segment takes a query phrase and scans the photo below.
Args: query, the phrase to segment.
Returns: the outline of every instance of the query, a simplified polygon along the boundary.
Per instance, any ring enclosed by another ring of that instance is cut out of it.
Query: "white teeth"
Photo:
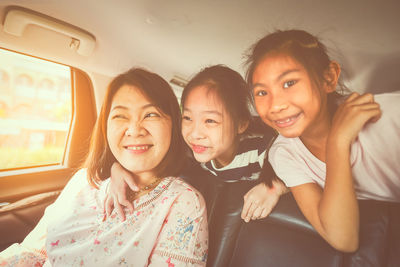
[[[128,146],[127,149],[130,150],[144,150],[148,148],[147,144],[146,146]]]
[[[293,120],[298,117],[298,114],[296,115],[283,120],[276,120],[275,122],[278,124],[284,124],[289,122]]]
[[[275,121],[279,124],[281,124],[290,122],[293,118],[289,118],[285,120],[281,120]]]
[[[283,121],[280,121],[280,123],[286,123],[292,120],[293,119],[289,118]]]

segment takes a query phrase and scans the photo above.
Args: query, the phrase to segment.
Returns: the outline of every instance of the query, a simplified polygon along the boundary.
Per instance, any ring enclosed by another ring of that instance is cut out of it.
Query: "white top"
[[[400,96],[400,92],[395,92],[379,95],[375,95],[375,101],[379,103],[382,110],[382,117],[375,123],[369,123],[362,129],[357,138],[351,147],[351,163],[355,189],[358,199],[371,199],[387,201],[400,202]],[[288,187],[291,187],[307,183],[317,183],[322,187],[324,187],[326,176],[326,165],[312,154],[304,145],[299,138],[286,138],[282,136],[278,136],[271,148],[269,152],[269,160],[278,177],[283,180]]]
[[[200,194],[192,187],[180,179],[173,177],[164,178],[151,192],[142,196],[133,202],[135,208],[133,214],[127,213],[126,220],[122,223],[114,210],[110,217],[104,220],[104,206],[105,190],[108,181],[102,183],[98,191],[88,184],[86,177],[86,171],[83,170],[74,175],[54,204],[49,206],[39,223],[21,244],[15,244],[4,251],[0,253],[0,265],[13,266],[66,266],[198,266],[205,266],[207,254],[208,236],[205,203]]]

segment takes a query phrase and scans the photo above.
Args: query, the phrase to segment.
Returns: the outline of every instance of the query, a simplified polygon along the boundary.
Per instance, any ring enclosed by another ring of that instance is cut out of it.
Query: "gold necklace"
[[[127,194],[127,196],[128,200],[132,201],[141,193],[149,190],[154,188],[162,179],[157,177],[154,181],[149,184],[144,186],[140,188],[139,189],[138,191],[134,191],[130,190],[129,191]]]

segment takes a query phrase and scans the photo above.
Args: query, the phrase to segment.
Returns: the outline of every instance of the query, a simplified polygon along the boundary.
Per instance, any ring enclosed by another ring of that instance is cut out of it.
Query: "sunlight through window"
[[[70,67],[0,49],[0,170],[54,164],[59,164],[62,160],[64,152],[72,115],[71,92],[71,72]]]

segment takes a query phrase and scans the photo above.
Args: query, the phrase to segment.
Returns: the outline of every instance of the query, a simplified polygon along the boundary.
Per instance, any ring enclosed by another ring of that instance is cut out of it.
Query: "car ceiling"
[[[176,0],[119,0],[115,1],[99,0],[37,0],[13,1],[1,0],[0,5],[0,16],[2,21],[10,6],[21,6],[52,17],[83,29],[95,36],[96,46],[93,54],[87,57],[79,55],[68,48],[68,40],[65,36],[34,27],[25,33],[23,37],[14,37],[0,30],[0,46],[75,66],[95,75],[107,77],[113,76],[134,66],[142,66],[162,75],[168,81],[174,76],[188,79],[201,68],[213,64],[224,64],[244,74],[244,54],[253,43],[264,35],[277,29],[303,29],[315,34],[333,51],[332,56],[342,64],[348,85],[359,91],[370,90],[380,86],[393,88],[400,85],[397,72],[400,66],[400,2],[396,0],[377,1],[373,0],[335,1],[305,0],[272,0],[268,1],[210,0],[197,1],[191,0],[180,1]]]

